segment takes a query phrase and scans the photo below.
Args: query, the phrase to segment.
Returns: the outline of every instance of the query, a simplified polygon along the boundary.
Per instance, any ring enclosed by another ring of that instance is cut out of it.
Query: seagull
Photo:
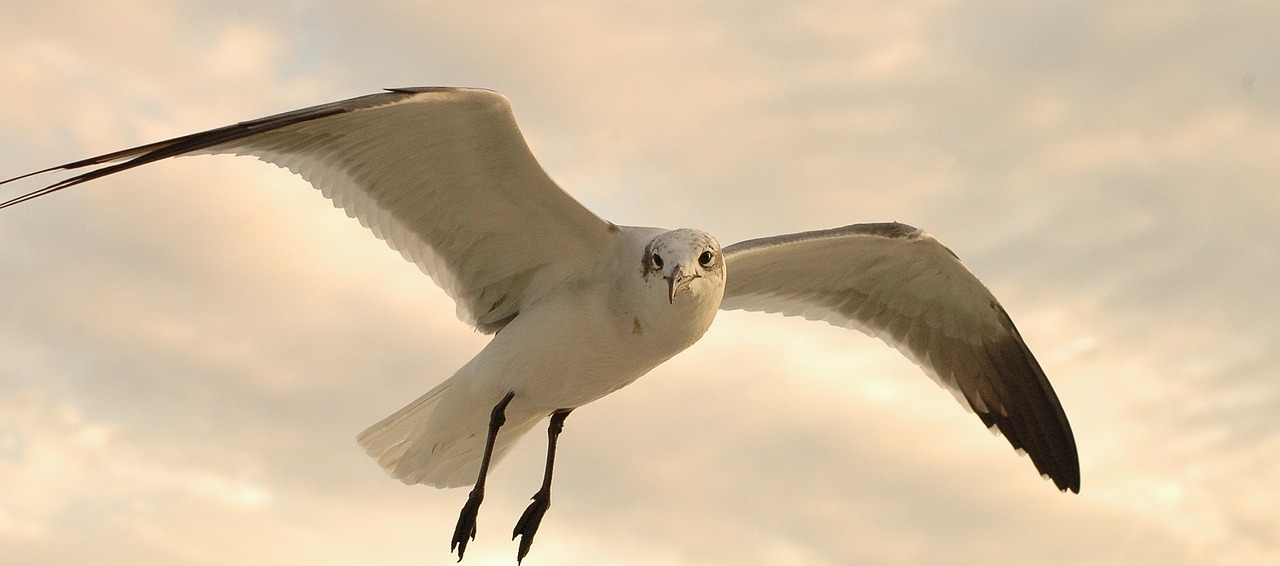
[[[512,531],[520,540],[516,561],[524,560],[550,504],[556,443],[570,412],[631,383],[701,339],[720,309],[778,313],[860,330],[898,349],[1033,463],[1061,491],[1079,492],[1080,472],[1074,437],[1061,404],[1042,369],[1002,306],[953,252],[924,231],[898,222],[868,223],[748,240],[725,247],[704,230],[619,226],[598,217],[560,188],[541,168],[522,137],[509,101],[499,93],[479,88],[417,87],[402,88],[287,112],[89,158],[0,181],[0,185],[51,172],[83,170],[76,175],[0,203],[0,210],[76,185],[170,157],[204,154],[249,155],[296,173],[427,274],[456,302],[458,318],[493,338],[476,356],[428,393],[357,435],[357,441],[394,479],[441,488],[472,486],[450,542],[460,561],[474,535],[488,471],[526,433],[549,417],[544,481]]]

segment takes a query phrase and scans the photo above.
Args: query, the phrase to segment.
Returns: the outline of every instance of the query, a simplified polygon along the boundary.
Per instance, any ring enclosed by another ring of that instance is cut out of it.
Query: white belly
[[[515,394],[505,412],[506,420],[494,448],[495,462],[515,441],[553,411],[583,406],[628,384],[697,341],[713,321],[720,299],[719,292],[670,304],[664,299],[658,308],[639,313],[610,301],[616,295],[595,287],[569,287],[523,311],[476,356],[441,385],[401,411],[361,434],[360,442],[394,476],[407,483],[421,483],[441,487],[468,485],[474,481],[486,436],[491,409],[510,391]]]

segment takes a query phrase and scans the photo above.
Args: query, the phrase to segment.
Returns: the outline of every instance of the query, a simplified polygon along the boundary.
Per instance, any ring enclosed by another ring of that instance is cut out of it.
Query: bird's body
[[[549,504],[556,439],[570,411],[623,387],[701,339],[720,309],[756,310],[798,316],[860,330],[898,348],[1033,462],[1059,489],[1079,491],[1080,474],[1074,438],[1060,403],[1038,363],[1000,304],[952,252],[921,230],[899,223],[862,224],[748,240],[723,248],[712,236],[698,230],[619,227],[594,215],[559,188],[541,169],[522,138],[507,99],[488,90],[429,87],[395,90],[275,115],[74,162],[0,182],[4,184],[45,172],[90,167],[89,171],[0,203],[1,209],[90,180],[170,157],[210,153],[249,154],[297,173],[430,276],[457,302],[459,318],[494,338],[480,353],[432,391],[359,435],[359,443],[397,479],[440,487],[474,484],[452,539],[460,559],[474,528],[489,465],[545,417],[551,416],[544,484],[515,528],[523,558]]]
[[[620,226],[613,234],[617,250],[600,256],[587,273],[571,274],[549,294],[531,303],[496,334],[486,347],[449,379],[400,412],[370,427],[358,437],[361,444],[394,476],[405,482],[452,488],[473,483],[484,445],[489,409],[511,391],[516,393],[506,410],[507,422],[498,436],[494,454],[495,461],[522,435],[553,411],[580,407],[623,387],[696,342],[709,327],[719,309],[724,281],[706,281],[686,300],[668,302],[668,286],[660,277],[640,278],[644,246],[666,230]],[[616,264],[619,258],[636,257],[632,270]]]

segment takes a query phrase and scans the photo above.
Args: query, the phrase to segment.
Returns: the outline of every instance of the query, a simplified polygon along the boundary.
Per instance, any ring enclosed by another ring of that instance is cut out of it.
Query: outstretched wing
[[[1040,473],[1049,476],[1061,490],[1079,491],[1080,474],[1076,446],[1067,418],[1048,380],[1003,308],[985,287],[950,250],[919,229],[899,223],[865,224],[744,241],[725,248],[727,283],[721,308],[782,313],[860,330],[897,348],[938,382],[964,400],[986,426],[998,428],[1016,449],[1027,452]]]
[[[91,167],[95,169],[1,203],[1,209],[107,175],[174,156],[198,154],[252,155],[298,174],[427,273],[457,302],[459,318],[487,333],[497,332],[545,288],[576,272],[606,250],[616,227],[594,215],[555,185],[536,162],[519,131],[507,98],[486,89],[425,88],[400,89],[298,110],[90,158],[0,182],[7,183],[42,173]]]

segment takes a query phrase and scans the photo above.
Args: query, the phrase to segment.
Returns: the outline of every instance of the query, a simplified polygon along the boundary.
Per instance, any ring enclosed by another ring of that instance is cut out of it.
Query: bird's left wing
[[[1067,418],[1048,380],[1003,308],[983,285],[952,252],[923,231],[900,223],[866,224],[745,241],[724,248],[727,281],[722,308],[782,313],[859,330],[895,346],[940,384],[952,391],[990,427],[998,428],[1016,449],[1027,452],[1040,473],[1049,476],[1061,490],[1079,491],[1080,476],[1076,446]]]
[[[488,90],[422,87],[385,92],[293,111],[90,158],[0,182],[7,183],[45,172],[93,167],[97,168],[1,203],[2,208],[130,168],[181,155],[226,153],[253,156],[295,172],[428,274],[456,301],[459,318],[487,333],[497,332],[545,289],[588,265],[594,256],[608,249],[607,242],[617,229],[576,202],[546,175],[526,146],[506,97]]]

